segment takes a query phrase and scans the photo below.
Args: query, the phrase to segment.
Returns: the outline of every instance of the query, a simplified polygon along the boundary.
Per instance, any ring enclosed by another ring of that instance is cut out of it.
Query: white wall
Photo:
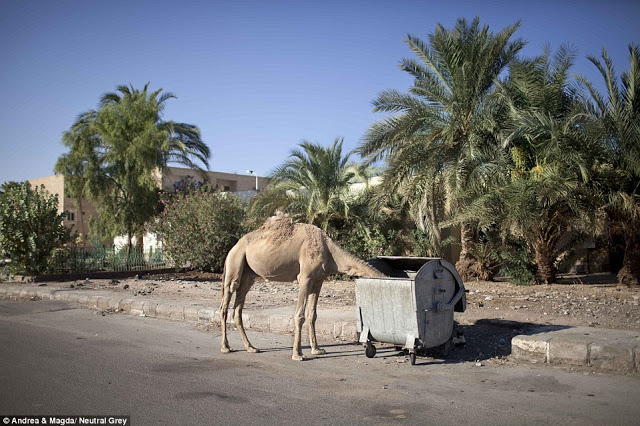
[[[155,233],[146,233],[143,238],[143,248],[146,253],[151,249],[154,251],[158,250],[162,248],[162,244]],[[128,241],[126,236],[118,236],[114,238],[114,245],[117,251],[127,246]],[[132,240],[134,246],[135,246],[137,238],[134,236]]]

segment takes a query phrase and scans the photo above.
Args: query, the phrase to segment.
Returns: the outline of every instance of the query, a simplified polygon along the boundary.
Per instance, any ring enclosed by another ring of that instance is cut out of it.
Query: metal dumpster
[[[425,355],[427,349],[447,345],[452,336],[454,311],[463,313],[466,308],[466,297],[463,282],[455,268],[452,264],[440,258],[414,257],[397,257],[381,256],[368,262],[389,277],[385,278],[369,278],[365,277],[356,279],[356,301],[360,342],[364,344],[366,356],[372,358],[376,354],[376,349],[372,342],[390,343],[409,351],[411,363],[415,364],[416,355]]]

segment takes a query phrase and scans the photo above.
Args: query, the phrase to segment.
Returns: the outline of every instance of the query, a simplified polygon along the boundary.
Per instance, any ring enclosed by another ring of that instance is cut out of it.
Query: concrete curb
[[[76,303],[87,308],[101,310],[110,310],[136,316],[152,317],[179,321],[208,323],[213,322],[220,324],[220,315],[218,309],[200,304],[192,304],[176,303],[171,301],[123,296],[115,296],[111,293],[89,290],[52,289],[45,287],[22,285],[0,285],[0,299],[25,300],[62,300]],[[249,330],[278,333],[292,333],[294,329],[293,308],[279,308],[248,313],[243,311],[243,321],[245,328]],[[351,312],[335,310],[324,310],[318,312],[316,327],[316,334],[349,340],[357,341],[357,334],[355,322],[355,315]],[[233,325],[233,312],[231,311],[227,320],[227,324]]]
[[[43,275],[37,275],[33,276],[27,275],[15,275],[8,279],[8,281],[27,283],[33,283],[64,280],[66,281],[79,280],[87,278],[96,279],[119,279],[133,277],[139,275],[152,275],[170,273],[175,272],[177,269],[173,266],[172,268],[150,269],[146,269],[127,271],[122,271],[118,272],[114,271],[102,271],[79,273],[66,273]]]
[[[547,363],[551,365],[563,365],[585,367],[591,367],[598,370],[626,373],[640,372],[640,331],[615,330],[586,327],[573,327],[547,326],[532,331],[525,335],[515,336],[512,340],[512,355],[515,359],[537,363]]]

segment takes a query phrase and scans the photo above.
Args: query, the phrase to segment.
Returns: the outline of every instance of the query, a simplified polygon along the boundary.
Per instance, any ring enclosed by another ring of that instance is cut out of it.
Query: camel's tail
[[[225,291],[226,284],[225,286],[226,280],[226,259],[225,262],[223,266],[221,290],[221,300],[219,312],[221,312],[224,302]]]

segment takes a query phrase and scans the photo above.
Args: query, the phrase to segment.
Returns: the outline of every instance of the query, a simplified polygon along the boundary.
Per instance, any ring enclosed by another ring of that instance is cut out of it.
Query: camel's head
[[[366,263],[362,262],[361,264],[356,264],[351,266],[347,272],[344,273],[352,277],[357,277],[380,278],[386,278],[387,276],[378,270],[374,267]]]

